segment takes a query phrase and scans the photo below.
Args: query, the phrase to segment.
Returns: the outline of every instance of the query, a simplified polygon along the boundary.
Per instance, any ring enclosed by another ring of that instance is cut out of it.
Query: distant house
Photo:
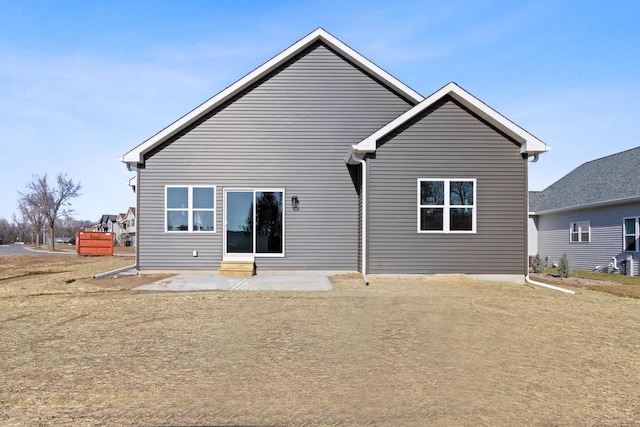
[[[117,215],[112,215],[106,214],[101,216],[100,222],[93,226],[93,230],[100,232],[114,232],[114,226],[117,230],[118,226],[117,219]]]
[[[556,263],[565,252],[569,255],[573,269],[592,270],[598,267],[604,270],[614,270],[608,264],[619,264],[630,256],[635,260],[636,272],[640,257],[640,147],[587,162],[578,167],[544,190],[529,193],[529,255],[538,253],[544,258],[548,257],[550,263]]]
[[[122,223],[124,228],[122,235],[122,245],[127,246],[136,246],[136,208],[130,206],[123,218]]]
[[[318,29],[124,155],[121,160],[132,170],[137,170],[137,261],[139,269],[218,269],[223,260],[253,261],[259,270],[335,270],[369,273],[467,273],[477,275],[495,275],[522,282],[527,272],[527,159],[549,150],[545,144],[452,82],[425,98],[322,29]]]
[[[118,225],[118,232],[116,236],[116,241],[118,246],[120,246],[124,245],[124,237],[126,229],[126,213],[119,213],[116,218],[116,221]]]

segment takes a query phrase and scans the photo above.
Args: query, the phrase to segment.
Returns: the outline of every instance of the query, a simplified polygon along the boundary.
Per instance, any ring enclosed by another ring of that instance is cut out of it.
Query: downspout
[[[94,275],[93,278],[95,279],[99,279],[117,274],[123,272],[136,268],[136,264],[116,269],[106,272]]]
[[[528,273],[525,277],[525,281],[530,284],[562,292],[574,295],[575,291],[570,290],[563,288],[547,284],[535,281],[531,279],[530,278],[529,274]]]
[[[527,261],[526,271],[527,271],[525,278],[526,283],[536,286],[538,286],[553,290],[562,292],[574,295],[575,291],[570,290],[552,285],[539,282],[532,280],[528,272],[529,266]],[[539,154],[535,153],[532,160],[528,163],[534,163],[538,161]],[[529,193],[527,190],[527,213],[529,209]],[[528,213],[527,215],[527,224],[528,222]]]
[[[366,258],[367,250],[367,184],[366,161],[357,157],[352,150],[350,160],[351,160],[360,164],[362,173],[361,176],[362,181],[361,185],[362,203],[362,214],[361,247],[362,252],[361,257],[362,263],[361,270],[365,286],[370,285],[366,273],[367,260]]]

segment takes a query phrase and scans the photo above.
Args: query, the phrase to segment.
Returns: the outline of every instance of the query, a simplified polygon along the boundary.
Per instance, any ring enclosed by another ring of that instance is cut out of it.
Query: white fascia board
[[[565,212],[569,211],[589,209],[593,208],[604,207],[627,203],[640,202],[640,197],[630,197],[628,198],[624,198],[608,200],[586,204],[552,209],[542,210],[541,211],[529,212],[530,215],[541,215],[557,213]]]
[[[419,94],[336,38],[323,29],[320,27],[242,78],[159,132],[127,153],[121,158],[121,162],[133,165],[142,163],[144,154],[181,130],[196,121],[209,112],[272,71],[318,40],[323,41],[342,55],[403,95],[417,103],[421,102],[424,98]]]
[[[419,104],[404,113],[353,147],[355,152],[375,152],[377,141],[434,104],[445,96],[450,95],[457,101],[494,126],[521,144],[521,153],[532,155],[548,151],[550,147],[469,93],[452,81],[425,99]]]

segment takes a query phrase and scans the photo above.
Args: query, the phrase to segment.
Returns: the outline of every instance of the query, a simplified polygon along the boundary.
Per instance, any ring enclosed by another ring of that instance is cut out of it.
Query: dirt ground
[[[0,281],[0,425],[366,425],[640,425],[640,301],[579,288],[575,296],[524,285],[473,281],[463,276],[435,276],[423,279],[378,279],[365,288],[357,275],[332,278],[336,290],[328,292],[280,292],[224,291],[177,293],[145,293],[128,290],[127,280],[152,280],[148,278],[127,277],[96,283],[90,276],[132,260],[72,258],[79,262],[78,271],[71,261],[52,261],[44,270],[66,270]],[[5,266],[14,261],[1,258],[0,278],[9,276]]]

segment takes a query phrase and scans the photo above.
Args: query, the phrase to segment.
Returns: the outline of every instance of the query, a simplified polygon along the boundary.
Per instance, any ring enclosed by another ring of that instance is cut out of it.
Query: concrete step
[[[255,263],[252,261],[222,261],[221,266],[218,273],[222,276],[228,276],[249,277],[255,275]]]

